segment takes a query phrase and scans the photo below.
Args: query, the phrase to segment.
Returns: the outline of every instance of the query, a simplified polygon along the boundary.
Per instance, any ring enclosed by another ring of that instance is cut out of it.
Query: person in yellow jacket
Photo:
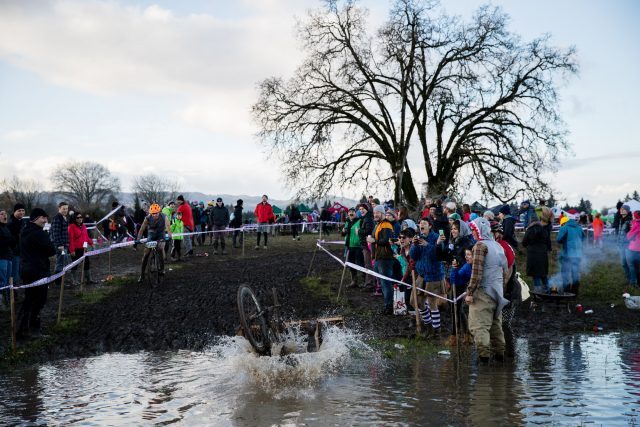
[[[181,255],[181,246],[183,238],[184,228],[184,224],[182,220],[182,213],[178,211],[173,219],[172,219],[170,227],[171,228],[173,247],[171,253],[172,260],[182,261]]]

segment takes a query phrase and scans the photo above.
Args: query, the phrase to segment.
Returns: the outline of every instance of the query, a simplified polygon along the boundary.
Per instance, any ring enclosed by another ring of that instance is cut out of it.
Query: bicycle
[[[143,273],[144,283],[151,287],[161,284],[162,275],[161,273],[163,264],[161,261],[162,254],[158,250],[158,241],[148,241],[144,244],[146,249],[151,249],[147,255],[147,263]],[[134,245],[134,249],[140,242],[135,240]]]
[[[286,328],[280,314],[280,309],[281,305],[278,300],[276,288],[272,288],[274,305],[262,308],[257,298],[249,286],[243,285],[238,289],[237,298],[237,305],[242,329],[246,338],[258,354],[270,356],[272,345],[284,341],[284,335]]]

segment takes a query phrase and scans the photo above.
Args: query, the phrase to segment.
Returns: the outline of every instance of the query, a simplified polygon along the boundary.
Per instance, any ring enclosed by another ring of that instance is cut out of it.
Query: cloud
[[[38,136],[41,132],[36,130],[28,129],[17,129],[8,131],[0,133],[0,140],[3,140],[7,142],[12,142],[23,141],[31,139]]]
[[[237,19],[225,19],[206,14],[174,15],[172,11],[153,5],[145,8],[126,6],[114,2],[69,0],[53,2],[0,2],[0,56],[15,65],[32,71],[56,84],[99,95],[111,95],[135,93],[168,94],[214,94],[252,87],[256,81],[269,75],[292,69],[297,62],[295,43],[289,31],[273,31],[273,15],[247,16]],[[283,13],[278,20],[288,28],[292,28],[293,18],[291,10],[276,9],[276,13]]]
[[[566,159],[561,161],[561,168],[565,170],[573,169],[588,166],[595,162],[617,160],[630,160],[640,158],[640,151],[629,151],[625,152],[611,153],[597,156],[572,159]]]

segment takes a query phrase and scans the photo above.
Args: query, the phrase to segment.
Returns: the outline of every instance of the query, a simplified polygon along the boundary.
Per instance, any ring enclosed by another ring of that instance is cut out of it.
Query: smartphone
[[[439,230],[439,235],[442,236],[444,236],[444,230],[442,229]]]

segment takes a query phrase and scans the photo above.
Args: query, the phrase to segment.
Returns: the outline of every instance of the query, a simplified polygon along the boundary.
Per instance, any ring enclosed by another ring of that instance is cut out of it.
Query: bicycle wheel
[[[276,341],[283,341],[283,335],[285,332],[285,326],[281,316],[280,309],[281,306],[278,299],[277,292],[276,288],[272,288],[273,298],[273,308],[271,311],[270,322],[270,326],[271,332]]]
[[[159,283],[159,269],[157,257],[157,252],[155,248],[150,251],[147,266],[147,272],[146,276],[149,287],[153,287]]]
[[[268,330],[263,311],[260,306],[259,302],[250,288],[246,286],[241,286],[238,290],[237,299],[237,303],[240,320],[245,336],[255,350],[260,354],[268,354],[270,347],[270,343],[268,339]]]

